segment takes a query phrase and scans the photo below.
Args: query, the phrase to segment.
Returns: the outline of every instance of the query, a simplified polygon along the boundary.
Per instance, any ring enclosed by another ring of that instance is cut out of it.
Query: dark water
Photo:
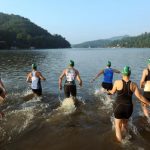
[[[134,97],[134,102],[135,109],[129,124],[130,131],[128,136],[127,136],[122,144],[118,144],[115,140],[113,125],[112,104],[114,100],[98,92],[99,87],[102,77],[98,78],[96,82],[92,84],[89,82],[94,75],[102,68],[104,68],[108,60],[112,60],[112,67],[116,68],[120,70],[126,65],[131,66],[132,72],[131,79],[139,84],[139,81],[141,77],[142,71],[146,66],[146,61],[150,56],[150,49],[60,49],[56,50],[49,50],[17,51],[0,51],[0,69],[1,77],[6,86],[8,94],[7,101],[1,108],[5,112],[5,117],[0,122],[0,150],[64,150],[68,149],[75,150],[89,150],[110,149],[114,150],[119,149],[129,149],[148,150],[150,146],[150,125],[144,117],[141,111],[140,105]],[[58,87],[58,78],[62,70],[67,66],[70,59],[75,60],[75,66],[80,72],[83,83],[83,87],[78,89],[78,98],[82,104],[76,111],[71,99],[65,100],[62,104],[63,98],[63,92],[59,92]],[[38,64],[38,68],[43,74],[46,77],[47,81],[42,83],[43,89],[43,98],[39,99],[37,97],[25,102],[24,98],[31,92],[29,86],[26,82],[26,75],[31,69],[32,62]],[[120,79],[122,75],[115,75],[115,79]]]

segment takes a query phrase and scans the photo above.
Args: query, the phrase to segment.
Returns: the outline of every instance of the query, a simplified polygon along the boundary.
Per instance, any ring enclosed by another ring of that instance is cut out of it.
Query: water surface
[[[104,69],[109,59],[112,63],[112,67],[121,70],[125,65],[129,65],[131,67],[132,71],[131,79],[139,85],[139,82],[141,77],[142,71],[146,66],[146,61],[150,55],[150,49],[57,49],[55,50],[44,50],[0,51],[0,71],[1,77],[7,88],[8,96],[6,103],[1,107],[5,114],[5,118],[0,121],[0,148],[6,150],[64,150],[68,149],[89,150],[110,149],[114,150],[119,149],[144,149],[148,150],[150,146],[150,127],[143,115],[139,104],[135,97],[133,101],[135,107],[134,112],[129,124],[130,131],[123,144],[119,144],[116,142],[113,128],[112,104],[114,100],[110,99],[106,96],[97,92],[103,79],[102,77],[98,78],[92,85],[90,81],[99,71],[100,69]],[[75,111],[71,101],[61,104],[60,100],[63,101],[64,97],[63,92],[58,91],[58,78],[64,68],[67,67],[70,59],[75,60],[75,67],[79,70],[83,83],[83,87],[78,89],[78,98],[82,103],[81,108]],[[24,97],[30,93],[31,93],[30,86],[26,81],[26,74],[31,71],[31,64],[36,62],[38,68],[47,79],[45,82],[42,82],[43,92],[43,99],[38,99],[34,98],[28,101],[24,101]],[[120,79],[121,75],[116,74],[113,79]]]

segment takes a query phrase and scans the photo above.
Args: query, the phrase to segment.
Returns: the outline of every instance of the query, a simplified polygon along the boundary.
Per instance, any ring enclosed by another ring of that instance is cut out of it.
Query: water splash
[[[139,133],[137,128],[133,123],[133,119],[132,116],[129,120],[128,125],[129,129],[136,135],[140,135],[140,133]]]
[[[64,99],[61,103],[61,105],[58,109],[57,107],[57,111],[59,111],[63,113],[64,114],[69,114],[73,113],[76,109],[75,104],[74,106],[74,101],[72,97]]]
[[[126,138],[122,140],[121,145],[122,143],[121,147],[124,149],[137,150],[143,150],[145,149],[137,144],[136,145],[134,144],[130,141],[129,141],[131,137],[131,135],[127,135],[129,136],[126,136]]]
[[[23,109],[14,110],[8,111],[10,112],[5,112],[5,117],[2,121],[1,123],[0,134],[1,134],[3,138],[2,137],[0,141],[5,140],[9,141],[22,132],[29,126],[32,121],[32,120],[34,117],[34,113],[33,109],[29,108],[23,108],[25,109],[21,108]]]
[[[149,125],[150,123],[150,117],[147,117],[147,121]]]
[[[21,95],[23,96],[27,96],[33,93],[32,90],[28,89],[24,91],[23,91]]]
[[[139,110],[138,115],[142,117],[144,117],[144,115],[143,111]]]
[[[98,89],[96,89],[95,92],[96,97],[98,97],[98,98],[103,104],[103,106],[100,106],[100,110],[101,109],[107,110],[108,113],[112,111],[113,107],[113,103],[114,101],[111,96],[106,94],[104,89],[102,88]]]
[[[30,101],[25,102],[19,106],[23,109],[27,109],[25,108],[31,109],[35,108],[37,104],[41,102],[42,98],[43,97],[32,97],[34,98],[30,99]]]
[[[110,118],[110,120],[112,124],[112,130],[115,130],[115,125],[114,120],[114,116],[113,114]]]
[[[13,139],[21,133],[25,131],[29,127],[31,123],[33,123],[36,118],[35,117],[38,113],[43,111],[43,110],[48,106],[42,103],[41,102],[41,97],[34,97],[29,101],[22,101],[18,104],[8,106],[4,111],[5,115],[6,116],[2,119],[0,129],[0,135],[2,135],[2,137],[0,140],[1,141],[6,140],[4,141],[9,141]],[[20,101],[22,99],[17,99],[17,101]]]
[[[12,123],[12,124],[16,127],[11,129],[14,129],[10,131],[16,133],[18,133],[16,132],[20,133],[26,129],[32,121],[32,120],[34,117],[34,107],[25,107],[19,110],[15,110],[11,112],[8,114],[7,113],[7,117],[9,118],[9,122],[11,121]],[[16,117],[19,119],[15,120],[12,120],[14,118]],[[8,120],[7,118],[7,122]],[[12,119],[11,118],[12,116]]]

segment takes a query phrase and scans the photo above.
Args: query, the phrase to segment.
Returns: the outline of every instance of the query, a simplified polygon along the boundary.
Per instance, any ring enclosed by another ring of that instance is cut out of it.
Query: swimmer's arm
[[[59,78],[59,84],[58,82],[59,86],[60,91],[62,88],[62,81],[65,75],[65,70],[63,70],[63,71]]]
[[[0,78],[0,83],[3,89],[5,89],[5,87],[2,81],[1,80]]]
[[[30,72],[27,76],[26,82],[31,82],[31,74]]]
[[[43,76],[39,71],[39,75],[38,75],[40,79],[45,81],[47,79],[44,77]]]
[[[3,89],[4,93],[6,93],[6,90],[4,85],[2,81],[1,80],[0,78],[0,84]]]
[[[92,82],[96,80],[100,75],[104,73],[104,70],[100,70],[100,71],[92,80]]]
[[[145,81],[146,75],[146,70],[144,70],[140,81],[140,88],[144,88]]]
[[[80,86],[82,86],[82,82],[79,72],[77,70],[77,77],[76,77],[78,81]]]
[[[121,72],[119,70],[115,69],[113,69],[114,72],[120,74]]]
[[[113,89],[112,90],[108,90],[109,95],[110,94],[114,94],[116,92],[117,88],[117,82],[116,80],[113,86]]]
[[[143,103],[148,105],[149,106],[150,106],[150,102],[145,98],[143,97],[139,90],[137,85],[135,83],[134,88],[134,93],[136,97],[137,97],[139,101],[143,102]]]

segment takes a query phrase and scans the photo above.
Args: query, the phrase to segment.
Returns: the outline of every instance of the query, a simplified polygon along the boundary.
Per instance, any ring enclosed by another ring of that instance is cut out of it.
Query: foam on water
[[[26,130],[33,121],[34,121],[36,114],[40,112],[44,109],[48,107],[46,104],[42,103],[41,102],[41,97],[34,97],[29,101],[21,101],[21,99],[16,100],[21,102],[19,104],[15,105],[8,106],[5,110],[3,110],[5,114],[5,116],[1,121],[0,131],[0,135],[2,135],[0,141],[5,140],[5,141],[9,141],[19,134]]]
[[[139,116],[144,117],[144,115],[143,111],[139,111]],[[150,125],[150,117],[146,117],[148,125],[149,123]]]
[[[37,103],[40,102],[41,102],[42,97],[34,97],[29,101],[25,102],[19,106],[22,107],[24,109],[29,108],[27,109],[31,108],[31,109],[35,107],[36,107]]]
[[[32,90],[26,89],[28,90],[23,91],[21,95],[23,96],[27,96],[33,93]]]
[[[61,103],[61,105],[58,109],[57,107],[57,111],[60,111],[65,114],[69,114],[73,113],[76,109],[75,104],[74,106],[74,101],[72,97],[64,99]]]
[[[71,114],[76,111],[76,106],[75,108],[74,102],[72,97],[68,98],[63,99],[65,100],[61,100],[59,97],[60,105],[58,108],[52,110],[47,117],[46,121],[49,122],[54,121],[58,121],[59,119],[63,119],[63,116],[64,118],[67,114],[67,116]]]
[[[138,115],[142,117],[144,117],[144,115],[143,111],[139,110]]]
[[[112,124],[112,130],[115,130],[115,125],[114,121],[114,117],[113,114],[110,118],[110,120]]]
[[[68,98],[66,98],[62,100],[61,97],[58,97],[58,98],[60,102],[60,106],[57,108],[52,110],[49,114],[46,120],[48,122],[52,120],[55,120],[60,119],[67,115],[67,116],[75,112],[75,111],[80,108],[78,108],[75,106],[74,101],[72,97]],[[83,105],[85,105],[85,101],[80,97],[77,97],[77,101],[81,104],[78,106],[81,108],[80,106]]]
[[[123,140],[122,141],[121,145],[122,143],[121,147],[124,149],[131,150],[144,150],[144,148],[138,145],[135,145],[131,142],[128,140],[131,138],[130,135]]]
[[[149,118],[148,116],[147,121],[150,125],[150,117]]]
[[[100,106],[100,110],[101,109],[107,110],[108,113],[112,111],[113,107],[113,103],[114,101],[109,94],[108,96],[106,92],[105,94],[105,90],[102,88],[99,89],[96,89],[95,92],[95,94],[98,98],[103,104],[103,106]]]
[[[23,130],[27,128],[32,121],[32,120],[34,117],[34,107],[23,107],[22,109],[18,110],[11,111],[8,115],[7,113],[7,118],[8,116],[10,120],[9,120],[10,122],[12,115],[14,119],[14,117],[18,117],[19,120],[15,120],[14,122],[12,121],[16,127],[12,129],[15,131],[13,132],[17,132],[19,133],[23,131]]]
[[[33,109],[35,108],[25,108],[27,107],[20,109],[16,110],[12,110],[8,112],[5,112],[5,116],[2,121],[1,124],[0,134],[3,135],[3,139],[2,137],[1,140],[7,139],[8,141],[12,139],[15,135],[17,135],[23,131],[29,126],[32,121],[32,120],[34,117],[34,111]]]
[[[132,116],[129,120],[128,124],[129,130],[130,130],[136,135],[140,135],[140,134],[137,129],[137,127],[133,124],[133,120]]]

